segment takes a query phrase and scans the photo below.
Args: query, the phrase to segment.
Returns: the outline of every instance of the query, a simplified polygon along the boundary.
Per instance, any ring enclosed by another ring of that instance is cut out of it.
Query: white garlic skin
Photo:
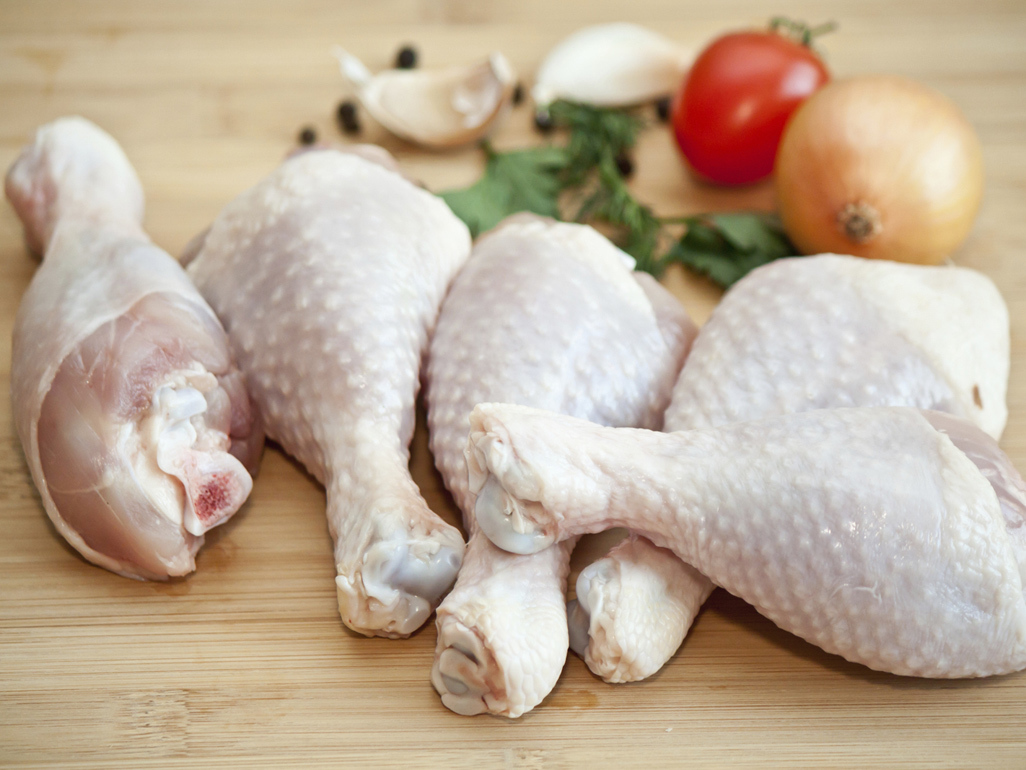
[[[334,51],[343,75],[353,85],[364,108],[382,125],[397,136],[429,148],[448,148],[477,141],[494,129],[509,110],[517,75],[502,53],[494,52],[485,60],[469,65],[437,70],[406,70],[392,69],[373,74],[356,58],[339,47]]]
[[[643,27],[628,23],[614,23],[587,27],[565,38],[548,55],[539,68],[531,96],[540,108],[559,98],[604,107],[619,107],[635,105],[674,94],[695,57],[693,48],[680,45]]]

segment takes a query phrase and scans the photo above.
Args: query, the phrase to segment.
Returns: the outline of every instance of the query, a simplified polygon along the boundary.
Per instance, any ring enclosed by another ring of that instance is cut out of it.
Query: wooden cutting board
[[[14,432],[9,403],[10,334],[16,307],[34,269],[11,209],[0,210],[0,767],[44,767],[361,766],[551,767],[752,763],[781,766],[1024,766],[1026,674],[975,681],[922,681],[875,673],[825,653],[777,629],[740,601],[717,591],[681,651],[660,674],[643,683],[613,687],[596,679],[571,655],[558,687],[538,709],[518,720],[458,717],[443,708],[428,681],[435,639],[433,626],[402,643],[357,637],[338,621],[322,489],[276,449],[269,449],[250,501],[238,516],[210,536],[194,576],[167,584],[130,582],[87,564],[57,537],[42,511]],[[640,0],[621,6],[607,0],[588,2],[425,0],[258,2],[6,1],[0,5],[0,163],[5,169],[38,124],[74,112],[97,121],[120,140],[139,171],[148,196],[147,228],[159,245],[176,254],[229,200],[271,170],[307,123],[334,140],[333,109],[345,93],[329,52],[341,43],[375,69],[386,65],[400,44],[415,43],[425,67],[465,62],[499,48],[527,79],[556,40],[587,23],[630,19],[697,45],[726,29],[761,24],[772,13],[840,22],[840,30],[821,44],[836,75],[887,71],[916,77],[942,90],[959,103],[981,134],[988,177],[986,196],[974,233],[954,261],[991,275],[1005,295],[1013,319],[1010,417],[1003,444],[1021,470],[1026,462],[1026,6],[1014,0],[777,3]],[[728,190],[699,186],[682,171],[667,132],[657,125],[645,134],[636,156],[636,192],[665,214],[773,206],[768,186]],[[480,171],[476,150],[433,155],[392,139],[368,121],[364,139],[382,143],[433,190],[466,184]],[[431,506],[456,520],[419,430],[413,448],[412,469]],[[701,321],[720,296],[709,284],[678,271],[664,280]],[[529,107],[518,108],[495,139],[500,148],[534,143]],[[584,550],[594,557],[605,544],[593,541]]]

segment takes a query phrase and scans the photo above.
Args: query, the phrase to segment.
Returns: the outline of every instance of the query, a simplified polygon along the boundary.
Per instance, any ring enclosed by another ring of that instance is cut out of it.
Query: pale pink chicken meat
[[[752,273],[728,292],[700,333],[675,389],[666,417],[665,430],[703,428],[820,408],[856,406],[909,406],[945,411],[972,421],[997,438],[1007,416],[1005,401],[1009,364],[1009,326],[1007,310],[999,293],[987,277],[965,268],[916,266],[850,257],[825,255],[775,262]],[[622,544],[581,572],[577,587],[578,603],[571,610],[573,645],[594,672],[611,682],[634,681],[655,673],[675,653],[713,585],[689,566],[640,537]]]
[[[253,484],[244,464],[255,470],[263,441],[240,376],[230,357],[226,336],[215,316],[172,257],[152,244],[142,231],[143,195],[137,176],[115,140],[83,118],[64,118],[42,127],[8,172],[5,192],[24,223],[29,246],[44,253],[43,262],[25,294],[15,321],[12,368],[12,397],[19,435],[45,510],[59,533],[88,560],[125,576],[160,580],[191,573],[205,532],[228,519],[246,498]]]
[[[328,527],[335,543],[336,587],[342,621],[360,633],[394,638],[408,635],[422,625],[455,578],[465,546],[459,531],[429,510],[408,470],[420,362],[446,288],[471,251],[468,231],[444,203],[369,156],[326,149],[298,154],[226,207],[207,232],[190,249],[188,272],[225,324],[235,354],[269,434],[326,486]]]
[[[608,425],[659,427],[673,385],[696,330],[678,302],[648,275],[632,273],[633,261],[592,228],[518,214],[479,241],[446,298],[430,348],[427,387],[428,419],[432,451],[443,479],[463,512],[470,539],[456,585],[437,610],[438,637],[432,680],[446,707],[465,715],[488,712],[516,718],[537,705],[553,688],[563,667],[568,647],[565,596],[571,541],[530,556],[514,556],[494,547],[476,528],[464,454],[471,410],[481,401],[503,401],[547,408]]]
[[[468,458],[479,526],[493,541],[516,552],[531,553],[564,539],[617,526],[626,526],[668,549],[783,628],[832,653],[878,670],[921,677],[979,677],[1006,673],[1026,668],[1026,485],[993,439],[971,424],[942,413],[895,407],[818,410],[720,427],[670,433],[603,427],[562,415],[510,405],[488,404],[474,410]]]

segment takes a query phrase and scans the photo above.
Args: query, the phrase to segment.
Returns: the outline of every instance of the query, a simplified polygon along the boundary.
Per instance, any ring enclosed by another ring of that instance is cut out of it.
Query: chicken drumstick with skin
[[[481,530],[504,548],[529,554],[563,539],[625,525],[667,548],[780,626],[831,652],[878,670],[923,677],[978,677],[1012,672],[1026,667],[1026,485],[993,439],[971,424],[942,413],[895,407],[818,410],[716,428],[672,433],[603,427],[565,416],[511,405],[491,404],[475,408],[468,448],[472,490],[478,494],[475,511]]]
[[[664,424],[667,431],[710,427],[820,408],[856,406],[909,406],[945,411],[967,419],[998,438],[1007,416],[1005,401],[1009,364],[1009,320],[1003,300],[991,281],[975,271],[953,267],[926,267],[832,255],[778,261],[752,272],[726,295],[700,333],[676,387]],[[594,672],[609,681],[635,681],[657,672],[677,649],[713,585],[687,565],[643,538],[633,537],[581,571],[570,616],[572,644]]]
[[[45,257],[22,301],[15,322],[12,363],[12,399],[19,437],[46,511],[59,533],[89,561],[125,576],[161,580],[191,572],[205,532],[230,517],[248,496],[253,482],[243,463],[255,470],[263,440],[219,322],[173,258],[152,244],[141,228],[144,198],[137,176],[118,144],[97,126],[81,118],[62,118],[39,129],[33,144],[24,149],[6,177],[6,194],[25,225],[27,242]]]
[[[534,707],[552,690],[563,667],[568,647],[565,592],[572,542],[562,543],[533,556],[515,556],[498,549],[477,531],[464,454],[471,410],[479,402],[492,400],[544,407],[608,425],[659,427],[673,385],[696,330],[678,302],[648,275],[632,273],[633,261],[592,228],[518,214],[480,240],[446,298],[430,348],[427,399],[432,452],[444,480],[462,510],[470,539],[456,585],[437,610],[438,638],[432,680],[447,707],[461,714],[494,713],[516,718]]]
[[[269,434],[326,486],[328,526],[335,543],[337,593],[342,620],[356,632],[397,638],[420,628],[455,577],[465,548],[460,532],[429,510],[408,471],[408,446],[412,436],[419,367],[446,288],[471,251],[468,231],[443,202],[379,163],[337,150],[316,150],[290,158],[271,175],[228,205],[191,252],[188,273],[224,322],[233,349]]]

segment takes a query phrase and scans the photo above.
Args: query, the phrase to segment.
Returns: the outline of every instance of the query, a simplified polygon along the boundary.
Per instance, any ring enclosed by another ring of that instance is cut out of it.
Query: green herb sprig
[[[567,164],[566,151],[559,147],[545,146],[508,152],[497,152],[485,141],[481,146],[486,155],[485,169],[481,178],[470,187],[443,192],[441,196],[457,216],[465,222],[474,238],[493,227],[510,214],[525,211],[560,219],[558,200],[563,187],[560,174]]]
[[[476,237],[512,213],[527,211],[555,218],[606,225],[621,248],[635,258],[638,268],[659,277],[670,263],[679,263],[727,288],[751,270],[774,259],[797,254],[775,215],[759,212],[739,212],[670,218],[661,218],[635,198],[617,162],[634,147],[647,122],[635,112],[557,101],[547,107],[552,124],[566,132],[566,143],[498,153],[487,142],[481,145],[487,157],[483,176],[470,187],[440,194]],[[685,225],[684,234],[665,248],[667,225]]]
[[[573,220],[578,222],[601,221],[617,230],[621,247],[635,258],[639,269],[656,274],[661,272],[656,256],[663,224],[650,208],[640,203],[632,194],[616,161],[636,146],[638,136],[647,123],[636,114],[628,111],[607,109],[557,100],[549,109],[555,126],[567,129],[568,139],[565,150],[568,157],[561,179],[564,189],[573,191],[571,196],[579,201]]]
[[[708,278],[723,288],[728,288],[754,269],[776,259],[796,255],[797,251],[787,237],[779,218],[774,214],[762,212],[737,212],[720,214],[709,214],[682,218],[686,228],[684,235],[670,247],[663,259],[663,265],[676,262]]]

